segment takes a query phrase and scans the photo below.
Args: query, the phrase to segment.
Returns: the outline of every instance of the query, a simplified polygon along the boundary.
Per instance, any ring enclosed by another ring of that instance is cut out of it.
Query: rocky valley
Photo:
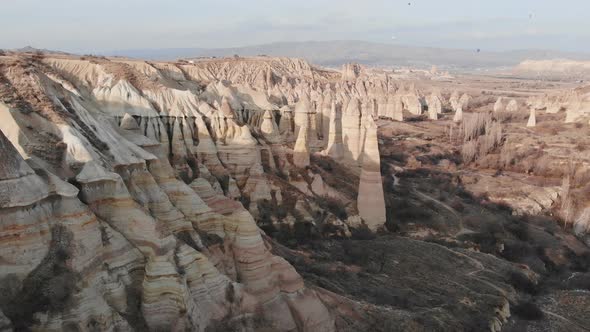
[[[517,73],[539,65],[531,62],[516,69],[514,75],[456,74],[434,70],[387,70],[350,63],[337,70],[320,67],[300,59],[262,56],[149,61],[119,57],[82,56],[45,52],[4,52],[0,56],[0,331],[589,331],[590,323],[590,87],[576,79],[548,80]]]

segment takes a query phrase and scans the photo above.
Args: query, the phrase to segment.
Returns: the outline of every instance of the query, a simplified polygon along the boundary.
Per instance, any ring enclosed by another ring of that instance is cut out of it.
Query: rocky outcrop
[[[433,120],[437,120],[438,118],[438,114],[442,113],[442,103],[438,96],[434,94],[433,94],[427,99],[428,109],[428,113],[429,119]]]
[[[303,126],[307,126],[308,136],[308,144],[314,147],[317,140],[317,129],[316,114],[315,110],[310,101],[308,95],[303,95],[296,105],[294,113],[294,133],[295,137],[299,137],[299,129]]]
[[[409,112],[414,115],[421,115],[422,113],[422,104],[419,97],[417,95],[413,94],[408,94],[401,97],[404,105],[404,108]]]
[[[504,110],[503,99],[503,97],[498,97],[498,98],[494,104],[493,109],[494,112],[499,112]]]
[[[551,208],[551,206],[557,202],[559,196],[560,188],[555,186],[540,187],[521,181],[511,175],[499,176],[487,175],[466,175],[462,177],[462,181],[469,190],[475,194],[480,195],[486,193],[491,201],[506,204],[513,208],[513,213],[519,215],[534,215],[539,214]]]
[[[515,99],[511,99],[513,100],[510,100],[506,107],[506,111],[510,112],[514,112],[518,111],[519,105],[518,107],[518,103]]]
[[[455,112],[453,119],[453,121],[457,123],[462,121],[463,119],[463,111],[462,107],[458,107],[458,108]]]
[[[329,156],[335,160],[340,161],[344,156],[344,148],[342,140],[342,118],[341,111],[336,105],[334,101],[332,101],[329,125],[329,130],[327,147],[324,154]]]
[[[534,105],[537,110],[545,109],[545,113],[552,114],[558,113],[565,110],[566,116],[565,122],[568,123],[578,122],[583,123],[587,122],[590,117],[590,113],[588,105],[590,105],[590,90],[586,84],[572,90],[560,91],[545,95],[534,102]]]
[[[139,61],[127,61],[49,59],[45,64],[32,65],[28,76],[0,68],[4,86],[18,87],[28,103],[37,103],[29,110],[19,102],[1,108],[0,159],[0,280],[2,285],[11,285],[8,293],[2,288],[1,318],[6,317],[13,329],[54,331],[71,330],[180,330],[203,331],[220,323],[237,321],[238,328],[245,328],[255,318],[279,330],[334,330],[334,320],[314,291],[305,287],[300,276],[284,259],[272,255],[251,214],[233,199],[240,196],[239,187],[254,201],[271,199],[259,152],[263,148],[248,127],[240,122],[252,116],[239,109],[241,120],[237,120],[232,98],[244,99],[224,85],[208,91],[218,108],[200,102],[195,90],[182,90],[177,80],[187,79],[182,71],[166,65],[152,65]],[[262,118],[261,133],[276,138],[277,128],[268,124]],[[272,85],[274,81],[267,72],[265,84]],[[196,191],[208,194],[206,202]],[[183,86],[195,86],[194,82],[183,82]],[[33,98],[26,89],[37,91]],[[66,177],[77,186],[64,181]]]
[[[281,117],[279,123],[279,132],[285,139],[289,141],[293,139],[294,131],[294,122],[293,113],[289,106],[283,106],[280,110]]]
[[[372,230],[376,230],[384,226],[386,219],[384,195],[381,177],[380,159],[377,136],[377,128],[371,115],[365,121],[366,138],[365,138],[359,187],[357,203],[359,214],[367,226]]]
[[[249,169],[248,173],[249,175],[245,185],[244,186],[243,191],[248,198],[249,198],[251,203],[251,207],[255,208],[257,201],[268,200],[268,201],[272,200],[270,185],[264,175],[264,171],[262,165],[258,163],[256,163]]]
[[[330,121],[332,108],[332,104],[335,102],[330,89],[323,94],[319,107],[318,116],[319,122],[318,126],[321,138],[322,138],[324,146],[325,147],[327,143],[330,129]]]
[[[396,121],[400,121],[400,122],[404,121],[404,104],[403,104],[401,96],[397,95],[395,95],[388,99],[388,107],[390,110],[391,114],[391,118]]]
[[[355,164],[358,162],[361,155],[362,149],[361,124],[361,113],[358,99],[354,98],[349,101],[349,102],[342,116],[342,130],[343,136],[344,158],[345,162]]]
[[[460,104],[460,97],[459,92],[455,90],[456,91],[453,91],[450,97],[449,102],[452,110],[456,112]]]
[[[422,172],[406,172],[407,177],[382,178],[379,149],[408,152],[407,166],[439,167],[453,173],[457,165],[446,159],[432,166],[410,149],[428,144],[430,157],[446,154],[444,122],[391,123],[387,119],[403,121],[404,115],[418,121],[426,102],[431,120],[439,117],[444,99],[436,89],[426,98],[414,87],[401,84],[407,78],[429,73],[346,68],[347,74],[312,67],[304,61],[271,57],[208,59],[162,63],[114,58],[73,59],[66,55],[36,59],[13,57],[17,64],[0,55],[0,235],[0,330],[200,331],[219,330],[327,331],[342,330],[444,330],[498,330],[508,323],[509,303],[518,303],[524,295],[509,284],[515,272],[533,276],[522,261],[520,266],[500,259],[500,250],[510,250],[519,239],[508,226],[496,246],[480,246],[476,235],[486,231],[487,218],[463,225],[463,210],[506,214],[469,199],[449,207],[429,196],[437,191],[412,191],[404,202],[419,209],[426,201],[433,221],[407,220],[407,213],[393,210],[394,222],[408,236],[458,241],[461,245],[452,248],[403,236],[380,236],[373,241],[329,241],[325,247],[316,239],[299,251],[275,244],[275,240],[298,244],[309,236],[336,237],[363,236],[363,223],[374,232],[386,225],[385,186],[414,185]],[[456,179],[470,192],[513,206],[516,214],[546,213],[560,199],[554,187],[538,187],[531,182],[514,189],[516,175],[491,173],[487,177],[469,180],[469,172]],[[568,111],[568,120],[579,121],[587,114],[584,90],[538,102]],[[589,215],[584,211],[573,218],[573,229],[582,237],[589,231]],[[469,104],[455,92],[450,100],[458,123]],[[543,243],[553,235],[528,226],[527,237],[542,236]],[[405,139],[389,140],[386,133],[394,127]],[[310,279],[309,287],[290,262],[303,269]],[[370,254],[366,264],[358,260],[357,252]],[[425,311],[425,307],[442,303],[454,305]],[[379,147],[376,123],[385,135]],[[404,170],[395,161],[390,167],[398,173]],[[399,311],[398,299],[410,298]],[[322,289],[321,284],[352,299]],[[573,249],[580,245],[569,235]],[[359,284],[368,285],[359,293]]]
[[[140,128],[139,124],[137,122],[129,113],[125,113],[125,114],[121,121],[120,126],[122,129],[131,130],[139,130]]]
[[[459,107],[463,109],[468,109],[470,105],[471,98],[468,94],[464,93],[459,100],[457,106],[457,110]]]
[[[106,301],[119,299],[125,293],[120,289],[132,279],[113,281],[103,265],[120,267],[120,277],[131,278],[129,269],[141,264],[141,257],[134,248],[121,242],[122,238],[114,235],[106,245],[101,242],[101,227],[107,235],[112,229],[97,219],[89,209],[77,199],[78,188],[35,166],[35,170],[25,162],[4,134],[0,131],[0,148],[3,154],[0,163],[0,229],[4,239],[0,244],[3,259],[0,263],[0,279],[3,287],[3,317],[9,319],[8,324],[17,329],[29,329],[35,324],[47,330],[60,330],[65,326],[87,326],[95,315],[105,314],[114,318],[97,322],[99,329],[131,329],[117,311],[117,304],[111,305]],[[46,317],[39,316],[45,311],[42,303],[51,303],[50,308],[62,309],[66,316]],[[110,294],[99,293],[102,287],[112,290]],[[123,250],[114,258],[113,250]],[[57,288],[60,296],[52,296]],[[35,317],[42,318],[36,324]]]
[[[354,81],[360,76],[362,71],[362,67],[358,64],[354,63],[347,63],[349,64],[344,64],[342,68],[342,80],[347,81]]]
[[[201,59],[194,61],[194,63],[181,65],[180,68],[187,74],[188,78],[194,81],[213,82],[222,80],[232,82],[235,84],[248,84],[255,88],[267,90],[274,83],[278,83],[291,77],[306,80],[321,77],[327,73],[317,73],[309,63],[303,60],[294,58],[260,56],[260,57],[239,58],[237,59],[232,57],[209,59]],[[334,73],[335,78],[338,73]]]
[[[584,236],[590,233],[590,208],[587,207],[581,212],[579,216],[575,219],[573,227],[576,234],[580,236]]]
[[[308,124],[302,124],[299,130],[298,136],[293,150],[293,164],[300,168],[304,168],[310,165],[310,159],[309,136]]]
[[[531,107],[530,112],[529,119],[528,117],[527,127],[535,127],[536,125],[536,112],[535,108]]]
[[[279,129],[276,122],[273,117],[271,112],[267,110],[264,113],[263,121],[260,127],[260,129],[265,138],[271,143],[275,143],[276,144],[281,142],[281,137]]]

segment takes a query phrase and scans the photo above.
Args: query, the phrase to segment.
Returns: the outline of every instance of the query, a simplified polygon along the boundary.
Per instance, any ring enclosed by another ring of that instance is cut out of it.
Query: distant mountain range
[[[479,71],[505,69],[511,69],[527,60],[549,60],[564,59],[576,61],[590,61],[590,53],[575,53],[550,50],[521,50],[497,52],[476,49],[472,50],[444,48],[419,47],[361,41],[310,41],[306,42],[280,42],[249,46],[229,48],[173,48],[151,49],[133,49],[102,52],[96,55],[129,57],[150,60],[166,60],[187,59],[203,57],[250,56],[264,55],[302,58],[314,64],[326,67],[338,68],[346,63],[353,62],[374,67],[393,68],[403,67],[429,69],[433,66],[437,66],[440,70],[461,71]],[[38,49],[28,46],[23,48],[10,50],[18,52],[40,52],[58,54],[69,54],[64,52],[44,49]]]
[[[10,51],[22,53],[34,53],[38,52],[52,54],[60,54],[65,55],[70,54],[70,53],[59,51],[44,49],[35,48],[31,46],[25,46],[25,47],[14,49],[8,50]]]
[[[362,41],[310,41],[308,42],[281,42],[241,47],[208,49],[204,48],[143,49],[136,49],[106,52],[102,55],[119,56],[157,60],[172,60],[180,58],[217,57],[237,55],[242,56],[249,56],[262,55],[296,57],[305,59],[314,64],[330,67],[338,67],[345,63],[354,62],[377,67],[400,67],[429,68],[434,65],[445,70],[480,70],[504,68],[512,67],[525,60],[569,59],[574,60],[590,60],[590,54],[564,52],[548,50],[522,50],[503,52],[493,52],[475,49],[471,50],[404,46],[393,44],[378,43]]]

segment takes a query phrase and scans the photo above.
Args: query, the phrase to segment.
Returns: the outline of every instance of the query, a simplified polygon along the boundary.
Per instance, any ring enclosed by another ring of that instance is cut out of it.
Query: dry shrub
[[[514,112],[500,111],[494,113],[494,118],[498,121],[504,123],[508,122],[512,120],[514,116]]]
[[[482,156],[489,154],[491,152],[502,143],[503,138],[503,134],[502,125],[498,122],[490,122],[486,124],[485,135],[481,136],[479,140],[480,142],[479,151],[479,155]]]
[[[469,106],[470,109],[475,109],[482,108],[495,103],[496,99],[495,97],[491,96],[481,96],[479,97],[475,97],[470,101]],[[487,92],[482,90],[482,94],[486,94]]]
[[[463,138],[464,142],[475,139],[481,135],[485,133],[485,130],[493,120],[490,113],[479,112],[481,113],[467,114],[464,115],[464,119],[461,130],[463,134]]]
[[[502,145],[503,141],[503,131],[502,124],[493,118],[492,114],[488,112],[482,112],[473,114],[466,115],[457,135],[462,139],[463,145],[461,151],[464,162],[469,163],[486,156]]]
[[[583,143],[577,143],[575,149],[579,152],[585,151],[587,147],[587,145]]]
[[[550,161],[551,160],[549,156],[545,154],[544,154],[539,158],[537,159],[535,165],[533,166],[533,170],[535,174],[540,175],[546,175],[550,169],[549,167]]]
[[[508,144],[502,147],[500,158],[500,166],[506,169],[513,168],[514,171],[518,171],[523,172],[526,165],[521,165],[518,163],[527,157],[531,155],[531,154],[536,152],[533,150],[521,152],[514,145]]]
[[[570,184],[572,189],[576,189],[582,187],[590,182],[590,169],[587,168],[581,160],[580,155],[576,153],[569,159],[565,168],[563,172],[563,177],[569,179]]]
[[[538,133],[547,135],[554,136],[558,135],[563,129],[563,123],[560,121],[549,121],[545,120],[547,121],[541,122],[537,125],[535,129]]]
[[[576,187],[580,187],[585,185],[586,184],[590,183],[590,169],[585,169],[587,168],[582,169],[582,167],[578,168],[575,174],[573,183],[576,184]]]
[[[463,162],[468,163],[473,161],[476,159],[478,151],[477,145],[477,141],[476,140],[472,140],[467,142],[463,144],[461,151]]]

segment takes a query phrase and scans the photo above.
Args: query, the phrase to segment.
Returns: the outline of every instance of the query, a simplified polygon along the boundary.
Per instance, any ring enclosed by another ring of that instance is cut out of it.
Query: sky
[[[500,51],[523,49],[549,49],[590,53],[590,0],[406,0],[402,1],[346,0],[333,1],[323,0],[304,1],[280,0],[7,0],[0,0],[0,48],[17,48],[27,46],[82,53],[88,53],[132,49],[189,48],[208,48],[235,47],[284,41],[358,40],[414,46],[443,47]]]

